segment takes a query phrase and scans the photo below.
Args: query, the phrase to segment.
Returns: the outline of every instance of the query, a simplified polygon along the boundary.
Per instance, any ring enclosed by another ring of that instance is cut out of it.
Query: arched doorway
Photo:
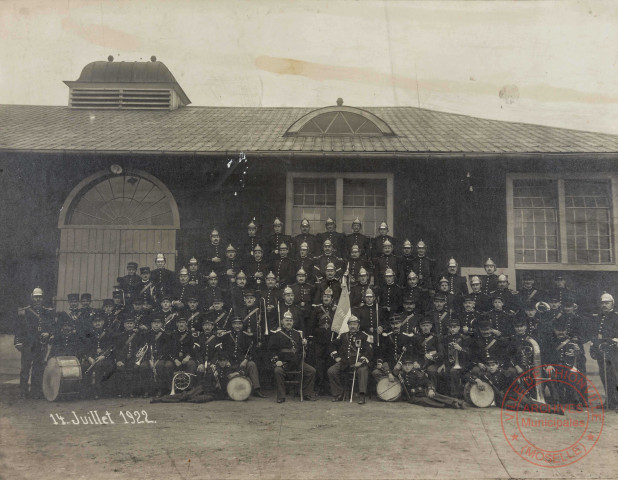
[[[119,276],[125,275],[127,262],[134,261],[140,266],[153,266],[155,253],[164,252],[167,258],[167,268],[174,269],[176,256],[176,232],[180,227],[178,207],[171,193],[163,183],[148,173],[137,170],[129,170],[116,174],[106,171],[99,172],[87,178],[75,187],[64,203],[59,219],[58,227],[61,231],[58,274],[57,307],[59,311],[66,308],[66,294],[90,292],[93,297],[93,306],[98,307],[102,299],[111,297],[112,290]]]

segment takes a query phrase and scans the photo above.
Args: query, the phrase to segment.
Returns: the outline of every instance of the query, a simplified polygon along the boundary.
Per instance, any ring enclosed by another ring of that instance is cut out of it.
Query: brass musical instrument
[[[88,374],[94,367],[104,359],[108,357],[112,352],[113,350],[113,346],[110,346],[109,348],[104,351],[95,359],[94,363],[89,366],[84,373],[84,374]]]
[[[454,364],[452,368],[453,369],[462,369],[461,365],[459,363],[459,352],[455,347],[455,345],[460,345],[458,341],[456,340],[454,341],[449,343],[448,346],[448,357],[449,363]]]
[[[172,385],[170,395],[175,395],[177,391],[184,391],[188,389],[191,385],[193,378],[198,376],[197,375],[182,371],[175,374],[172,380]]]
[[[149,344],[144,344],[138,351],[136,354],[136,363],[135,361],[136,366],[140,366],[148,350],[149,346]]]
[[[543,385],[540,381],[541,379],[541,368],[537,368],[542,365],[540,348],[536,340],[530,337],[527,337],[522,341],[529,344],[520,346],[519,354],[522,366],[525,370],[531,370],[535,385],[536,399],[539,403],[546,403],[544,398]]]
[[[563,348],[561,352],[561,363],[566,366],[570,368],[571,371],[577,371],[577,357],[580,351],[579,345],[575,341],[570,340]]]
[[[535,304],[535,309],[540,313],[544,313],[550,310],[551,310],[551,308],[549,304],[545,302],[540,301]]]

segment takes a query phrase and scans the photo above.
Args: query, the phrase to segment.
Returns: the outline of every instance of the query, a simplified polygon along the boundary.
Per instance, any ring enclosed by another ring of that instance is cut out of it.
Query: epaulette
[[[27,307],[19,308],[18,309],[18,315],[23,316],[25,316],[26,310],[32,307],[28,306],[25,306]]]

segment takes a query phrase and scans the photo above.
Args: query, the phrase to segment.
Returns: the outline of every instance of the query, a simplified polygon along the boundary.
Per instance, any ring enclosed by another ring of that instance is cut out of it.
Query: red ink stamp
[[[597,443],[603,430],[604,418],[603,399],[592,382],[577,369],[563,365],[540,365],[520,374],[505,393],[501,404],[501,423],[504,435],[511,448],[525,461],[544,468],[558,468],[573,464],[587,455]],[[545,399],[546,393],[550,393],[551,403],[547,403]]]

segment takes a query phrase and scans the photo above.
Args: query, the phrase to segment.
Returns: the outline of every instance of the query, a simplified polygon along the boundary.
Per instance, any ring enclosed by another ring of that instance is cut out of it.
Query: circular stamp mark
[[[582,459],[595,447],[602,433],[604,421],[603,399],[592,382],[578,370],[564,365],[540,365],[520,374],[513,382],[505,393],[501,407],[501,424],[504,436],[513,450],[525,461],[544,468],[558,468],[570,465]],[[544,397],[542,392],[548,388],[554,397],[552,404],[530,400],[526,393],[533,391],[539,399]]]

